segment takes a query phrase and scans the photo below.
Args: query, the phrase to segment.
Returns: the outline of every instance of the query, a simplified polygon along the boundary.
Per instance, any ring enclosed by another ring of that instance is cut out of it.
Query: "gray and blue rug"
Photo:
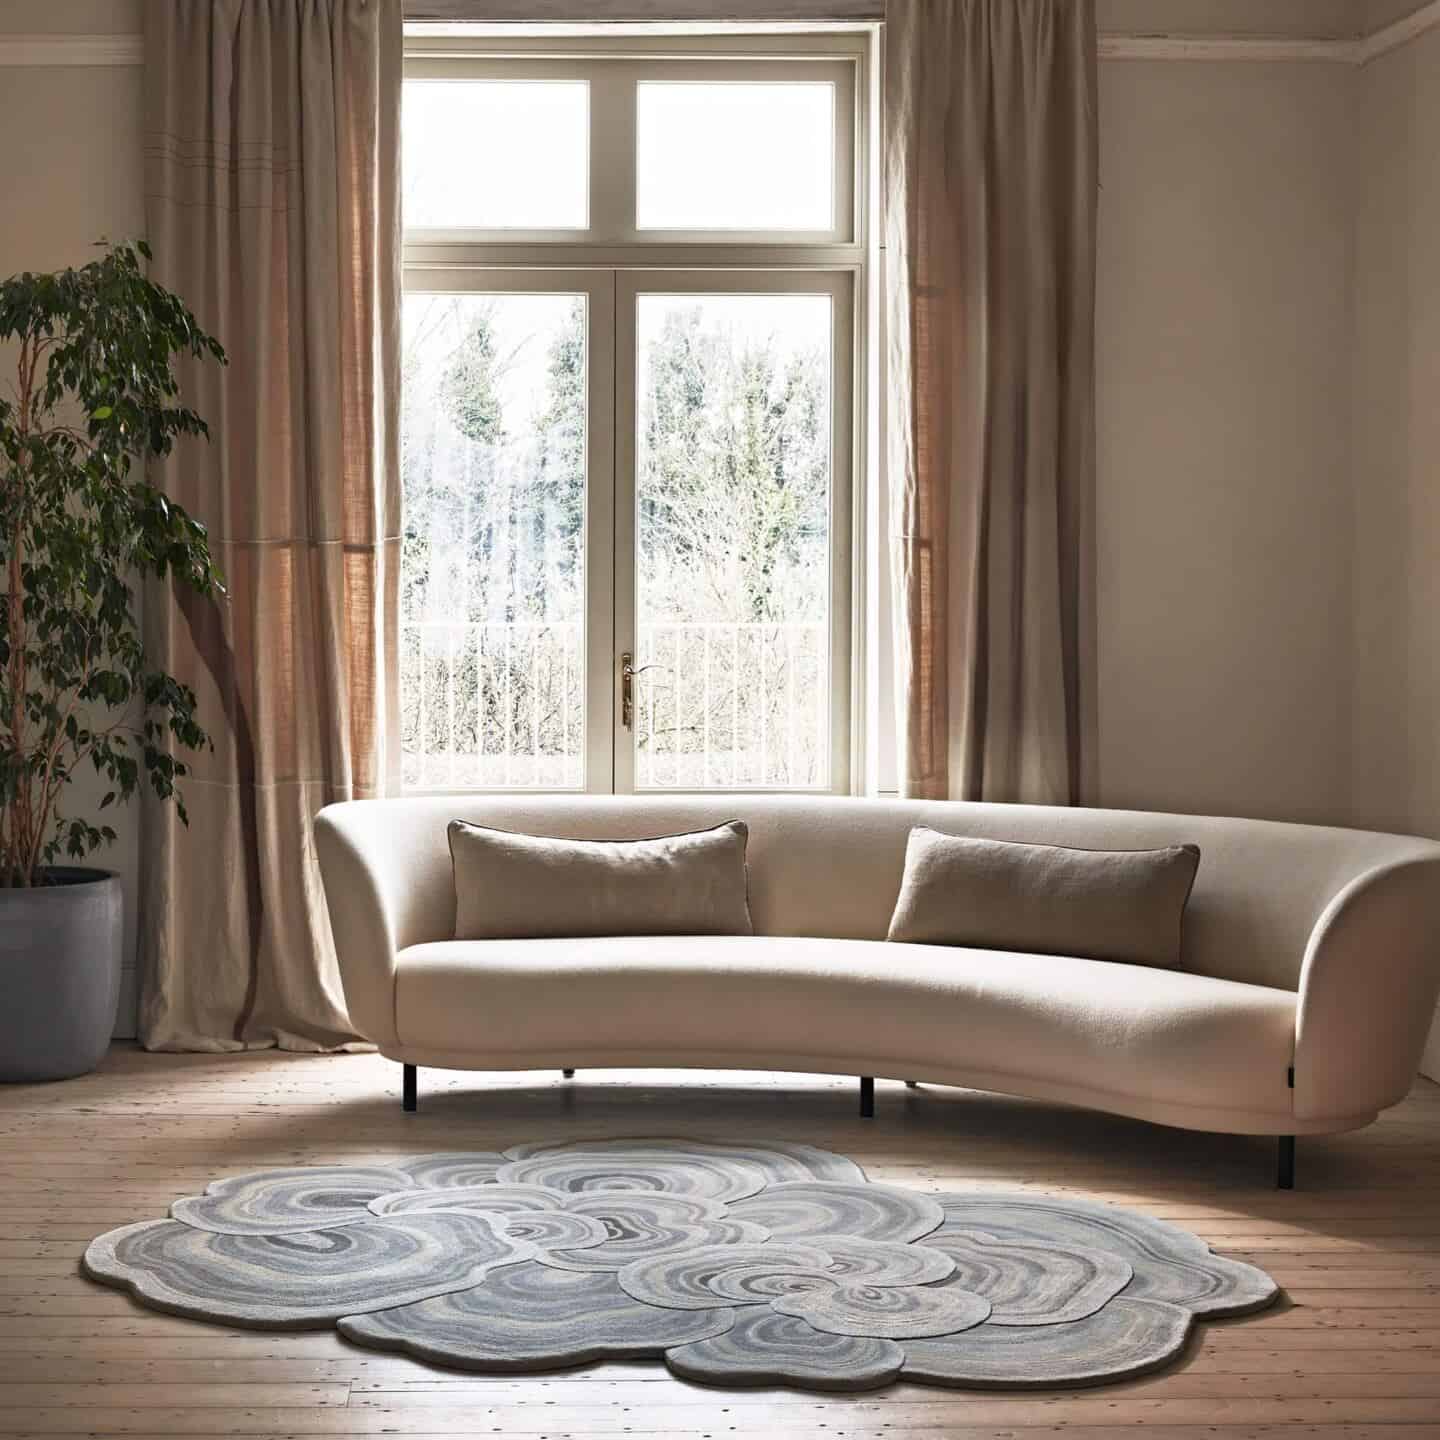
[[[127,1290],[145,1305],[197,1319],[263,1329],[330,1328],[357,1344],[480,1373],[531,1372],[612,1360],[661,1359],[675,1375],[719,1386],[785,1385],[817,1390],[868,1390],[901,1378],[950,1387],[1059,1388],[1098,1384],[1153,1371],[1178,1357],[1197,1318],[1239,1315],[1269,1306],[1279,1291],[1264,1271],[1216,1255],[1195,1234],[1136,1212],[1071,1198],[977,1189],[930,1194],[870,1182],[850,1159],[803,1144],[740,1145],[668,1138],[522,1145],[501,1153],[433,1154],[384,1166],[289,1168],[222,1179],[171,1206],[171,1218],[128,1225],[93,1240],[82,1261],[86,1275]]]

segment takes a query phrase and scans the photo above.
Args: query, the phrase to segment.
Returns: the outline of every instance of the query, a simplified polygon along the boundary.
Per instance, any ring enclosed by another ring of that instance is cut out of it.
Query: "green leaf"
[[[128,799],[146,777],[160,796],[178,799],[175,781],[186,773],[181,755],[210,745],[189,687],[148,663],[132,591],[135,575],[158,577],[219,604],[224,594],[203,527],[145,478],[151,461],[209,433],[202,417],[179,402],[181,366],[189,383],[211,359],[224,364],[224,349],[201,329],[179,298],[147,279],[145,245],[102,245],[99,257],[87,265],[48,274],[22,273],[0,281],[0,359],[10,374],[0,376],[0,559],[22,552],[19,593],[0,596],[0,872],[11,883],[31,883],[33,856],[48,864],[63,853],[78,858],[113,840],[114,830],[62,811],[64,790],[83,767],[110,781],[96,811]],[[39,368],[26,371],[20,363],[43,340],[45,347]],[[84,435],[62,420],[73,413],[89,417]],[[18,470],[26,475],[23,486],[8,483]]]

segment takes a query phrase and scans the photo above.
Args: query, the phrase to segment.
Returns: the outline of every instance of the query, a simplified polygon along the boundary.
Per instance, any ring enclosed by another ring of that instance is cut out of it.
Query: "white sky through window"
[[[636,227],[642,230],[827,231],[835,225],[835,92],[829,81],[665,81],[640,81],[636,86]],[[591,184],[604,185],[605,175],[590,176],[589,85],[584,79],[448,80],[415,79],[404,84],[403,157],[405,224],[412,229],[585,230],[589,223]]]
[[[402,146],[405,225],[416,228],[543,229],[584,229],[588,223],[589,85],[584,81],[527,80],[505,81],[410,80],[405,83]]]
[[[637,224],[643,229],[829,230],[834,222],[834,91],[830,83],[669,82],[641,82],[637,87]]]

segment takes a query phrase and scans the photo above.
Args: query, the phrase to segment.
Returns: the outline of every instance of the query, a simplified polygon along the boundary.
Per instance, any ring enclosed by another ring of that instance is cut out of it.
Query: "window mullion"
[[[622,242],[633,237],[636,183],[635,160],[635,68],[627,63],[596,64],[590,80],[589,187],[590,243]]]

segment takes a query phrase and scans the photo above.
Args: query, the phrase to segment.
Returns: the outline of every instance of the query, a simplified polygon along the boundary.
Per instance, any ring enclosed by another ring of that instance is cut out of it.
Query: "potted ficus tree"
[[[0,282],[0,357],[14,382],[0,389],[0,912],[0,1080],[57,1079],[94,1069],[113,1029],[121,965],[121,898],[117,876],[82,863],[116,837],[101,813],[145,784],[183,808],[176,786],[188,771],[182,754],[209,743],[197,720],[194,691],[146,660],[134,590],[143,576],[166,577],[205,596],[221,590],[204,528],[147,481],[147,464],[169,452],[177,437],[207,435],[202,418],[179,402],[172,362],[182,354],[224,362],[224,353],[176,297],[146,278],[144,243],[109,247],[92,264],[48,274],[23,273]],[[88,775],[92,814],[67,804],[70,786]]]

